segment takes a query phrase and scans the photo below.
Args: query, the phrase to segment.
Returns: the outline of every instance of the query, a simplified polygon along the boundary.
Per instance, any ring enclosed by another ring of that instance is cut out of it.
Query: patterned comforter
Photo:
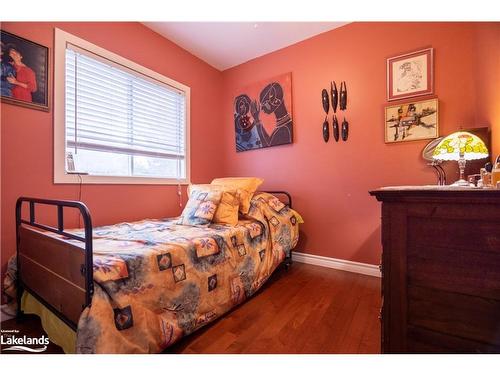
[[[213,224],[207,227],[176,225],[176,219],[146,220],[94,228],[94,278],[95,290],[91,306],[83,311],[78,324],[76,349],[77,353],[151,353],[160,352],[178,340],[217,318],[255,293],[265,282],[298,241],[298,223],[302,222],[300,215],[287,207],[271,194],[259,193],[252,199],[250,211],[235,227]]]

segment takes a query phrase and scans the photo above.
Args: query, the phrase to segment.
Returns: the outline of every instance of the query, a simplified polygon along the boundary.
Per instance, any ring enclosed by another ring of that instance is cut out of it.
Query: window
[[[56,64],[55,163],[55,182],[79,182],[78,177],[70,172],[84,172],[83,181],[90,183],[187,183],[189,179],[189,146],[188,142],[189,128],[189,88],[132,62],[62,31],[56,29]]]

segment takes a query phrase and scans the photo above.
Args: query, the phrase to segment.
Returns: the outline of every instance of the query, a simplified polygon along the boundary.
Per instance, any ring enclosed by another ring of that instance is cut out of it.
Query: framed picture
[[[439,136],[438,121],[438,98],[425,100],[390,106],[385,107],[385,143],[393,143],[417,140],[437,138]]]
[[[48,63],[49,57],[48,48],[44,46],[20,37],[2,30],[0,30],[1,50],[1,98],[2,102],[19,105],[31,108],[47,111],[49,110],[49,75]]]
[[[433,94],[433,48],[430,48],[414,52],[389,58],[387,61],[387,100],[390,101],[425,95]]]
[[[233,106],[236,151],[239,152],[293,143],[292,94],[291,73],[287,73],[258,82],[241,89],[234,99]]]

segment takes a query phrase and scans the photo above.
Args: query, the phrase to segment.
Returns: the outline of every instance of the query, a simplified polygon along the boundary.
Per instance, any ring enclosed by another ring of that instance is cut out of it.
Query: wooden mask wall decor
[[[344,115],[343,121],[340,126],[336,115],[337,107],[342,111],[347,110],[347,88],[345,80],[340,82],[340,92],[337,88],[336,81],[330,81],[330,93],[328,94],[327,90],[323,89],[321,94],[322,98],[322,105],[326,115],[322,128],[324,141],[328,142],[330,136],[329,129],[328,115],[330,107],[330,99],[333,113],[332,119],[333,135],[336,142],[338,142],[340,137],[343,141],[347,141],[349,132],[349,124]]]
[[[328,142],[329,138],[329,125],[328,121],[329,105],[329,97],[328,93],[326,89],[322,89],[322,105],[326,115],[322,128],[323,138],[325,142]]]
[[[331,83],[331,88],[330,92],[331,94],[332,108],[334,113],[336,113],[337,109],[338,101],[338,92],[336,84],[333,80]]]
[[[336,142],[338,142],[339,138],[339,126],[337,118],[335,114],[333,116],[333,135]]]
[[[342,124],[342,129],[341,133],[342,139],[343,141],[347,141],[348,137],[349,128],[349,124],[344,117]]]
[[[345,109],[346,111],[347,103],[347,90],[345,81],[343,81],[341,82],[340,95],[340,109],[344,111]]]

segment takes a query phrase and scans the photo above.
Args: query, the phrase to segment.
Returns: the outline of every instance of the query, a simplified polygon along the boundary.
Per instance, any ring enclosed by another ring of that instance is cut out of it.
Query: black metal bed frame
[[[90,212],[85,204],[78,201],[45,199],[26,197],[19,197],[16,203],[16,244],[17,266],[17,318],[22,320],[23,314],[21,307],[21,300],[24,289],[31,294],[41,303],[76,332],[77,325],[47,302],[22,281],[19,251],[20,245],[20,228],[22,224],[55,233],[84,243],[85,263],[81,267],[80,271],[85,280],[85,305],[82,306],[82,310],[91,305],[92,298],[94,290],[93,277],[93,249],[92,234],[93,230]],[[84,238],[65,231],[64,220],[64,207],[78,209],[83,220],[84,232]],[[35,209],[36,204],[48,205],[57,207],[57,228],[36,222]],[[286,196],[288,202],[285,204],[292,209],[292,199],[290,194],[285,191],[264,191],[267,193]],[[22,219],[22,211],[23,203],[29,203],[29,220]],[[287,270],[292,262],[292,248],[284,260],[284,264]]]

